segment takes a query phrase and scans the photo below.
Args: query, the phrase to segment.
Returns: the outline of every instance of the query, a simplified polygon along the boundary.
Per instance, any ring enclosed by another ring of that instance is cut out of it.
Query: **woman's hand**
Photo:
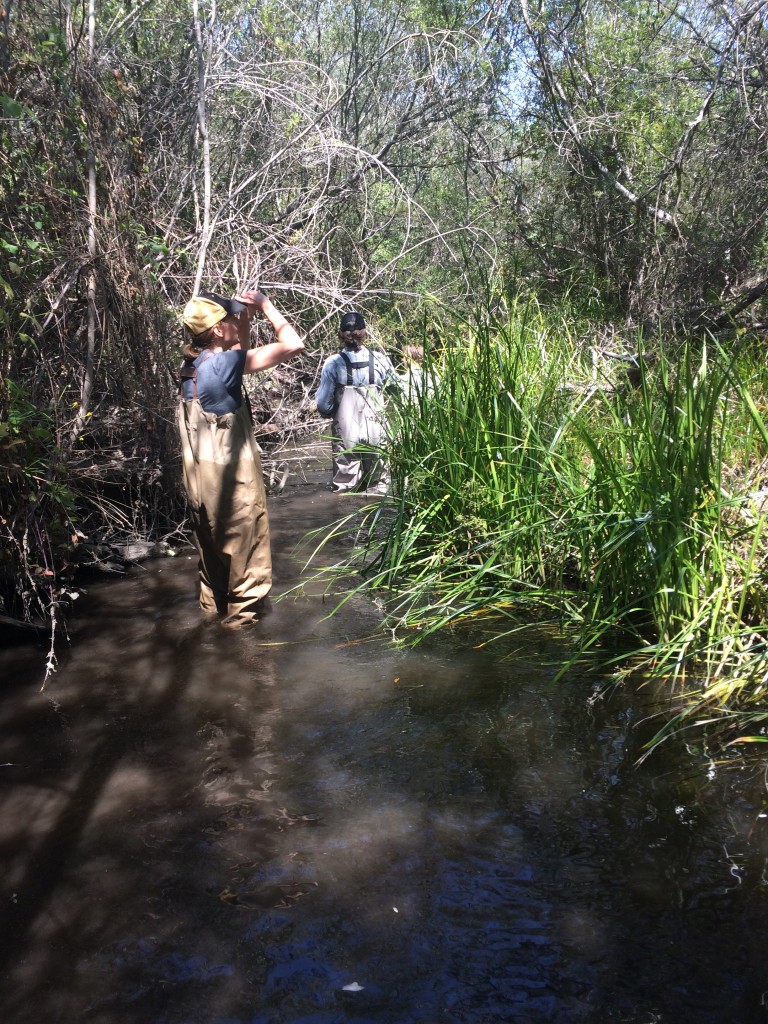
[[[242,302],[249,308],[249,312],[256,311],[263,312],[266,306],[270,304],[270,300],[266,294],[257,290],[250,290],[241,293],[235,296],[236,301]]]
[[[304,342],[293,327],[276,307],[265,293],[251,289],[236,296],[237,300],[247,305],[249,312],[257,311],[263,314],[271,324],[276,336],[276,341],[247,351],[244,373],[252,373],[270,368],[289,359],[304,348]]]

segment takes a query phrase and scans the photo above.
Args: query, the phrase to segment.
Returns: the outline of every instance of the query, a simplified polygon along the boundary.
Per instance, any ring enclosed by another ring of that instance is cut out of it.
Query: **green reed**
[[[764,395],[763,369],[749,370],[712,344],[684,345],[673,355],[660,352],[651,368],[641,365],[633,380],[586,358],[568,322],[548,323],[535,306],[519,306],[503,322],[469,326],[445,335],[440,351],[427,351],[424,369],[427,388],[391,402],[388,456],[393,476],[392,497],[384,505],[367,509],[363,528],[356,522],[357,552],[339,571],[362,571],[366,585],[385,593],[390,625],[417,639],[457,621],[504,617],[509,627],[500,636],[534,621],[557,621],[573,638],[573,656],[567,667],[592,661],[623,679],[629,671],[674,682],[680,695],[678,728],[705,705],[719,708],[724,720],[737,703],[758,719],[767,681],[765,567],[768,542],[763,511],[753,497],[768,438],[757,396]]]

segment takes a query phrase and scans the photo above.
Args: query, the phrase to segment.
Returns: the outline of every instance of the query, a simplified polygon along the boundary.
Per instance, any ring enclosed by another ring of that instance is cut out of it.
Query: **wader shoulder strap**
[[[192,381],[192,398],[196,400],[198,396],[197,389],[197,367],[186,358],[179,369],[179,382],[178,393],[180,397],[183,397],[183,385],[186,380]],[[206,351],[198,358],[200,365],[214,354],[210,351]]]
[[[347,386],[353,386],[353,382],[352,369],[360,369],[368,366],[369,372],[369,385],[375,385],[374,351],[369,351],[368,360],[358,361],[353,361],[346,352],[342,351],[340,354],[346,364],[347,380],[346,382]]]
[[[192,399],[198,399],[197,380],[197,370],[199,366],[215,353],[208,351],[202,354],[198,359],[198,367],[192,363],[185,359],[179,370],[179,381],[178,394],[180,398],[184,398],[183,391],[183,385],[185,380],[190,380],[192,383]],[[243,402],[246,408],[252,426],[255,430],[256,425],[252,405],[247,391],[243,382],[241,394]]]

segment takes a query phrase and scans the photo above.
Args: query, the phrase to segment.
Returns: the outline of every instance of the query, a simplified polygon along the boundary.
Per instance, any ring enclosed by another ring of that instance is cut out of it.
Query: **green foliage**
[[[714,345],[689,342],[628,378],[595,378],[579,360],[573,330],[549,324],[536,308],[517,306],[503,323],[469,325],[444,340],[439,358],[427,356],[425,372],[432,385],[417,397],[396,399],[390,454],[394,499],[369,516],[370,546],[335,572],[364,572],[368,585],[389,593],[389,624],[414,642],[454,622],[506,619],[514,632],[533,617],[566,627],[576,646],[567,667],[591,665],[615,672],[618,679],[637,672],[686,686],[686,717],[704,705],[727,715],[764,699],[768,643],[764,585],[768,567],[768,510],[753,489],[768,455],[768,430],[745,380],[757,372],[761,397],[768,391],[766,373]]]
[[[62,571],[68,562],[75,533],[78,498],[62,471],[51,415],[40,409],[25,388],[7,380],[0,395],[0,507],[3,511],[0,550],[0,604],[6,613],[25,618],[45,618],[51,606],[57,599]]]
[[[175,314],[200,272],[208,285],[229,288],[257,278],[311,329],[356,298],[388,345],[412,340],[425,304],[432,322],[423,326],[431,393],[418,396],[418,422],[404,403],[393,436],[398,518],[368,569],[383,586],[405,588],[399,614],[440,624],[461,606],[483,614],[502,593],[506,615],[535,606],[579,624],[585,651],[607,642],[607,630],[621,630],[662,666],[659,644],[677,644],[674,666],[698,659],[720,673],[718,630],[760,619],[762,540],[743,520],[746,506],[728,476],[760,465],[766,445],[761,371],[689,350],[681,364],[663,359],[633,387],[595,378],[576,340],[581,328],[556,313],[565,303],[577,318],[699,322],[737,299],[764,277],[768,184],[760,87],[766,74],[764,31],[754,8],[734,20],[723,6],[669,8],[644,0],[482,7],[460,0],[372,0],[204,5],[198,35],[183,2],[152,0],[127,10],[110,0],[98,7],[95,39],[73,35],[69,7],[43,3],[13,7],[0,89],[0,348],[8,409],[2,441],[26,500],[57,518],[72,514],[71,497],[58,481],[58,459],[78,446],[99,450],[92,410],[131,410],[119,445],[139,463],[167,461],[170,354],[180,341]],[[706,597],[741,578],[738,599]],[[0,515],[11,522],[12,492],[8,480]],[[441,326],[433,307],[456,319]],[[214,232],[202,238],[207,213]],[[312,418],[311,398],[299,415]]]
[[[744,67],[765,70],[764,28],[757,8],[734,20],[722,4],[670,7],[644,0],[628,3],[609,0],[597,4],[543,3],[526,16],[525,38],[536,54],[528,60],[530,120],[510,124],[521,146],[537,156],[521,166],[521,192],[526,198],[522,227],[531,249],[514,253],[536,277],[540,287],[556,293],[585,281],[598,286],[608,304],[637,320],[691,316],[691,309],[727,304],[729,290],[764,273],[759,254],[765,233],[764,213],[768,183],[764,160],[757,155],[764,128],[753,118],[754,88]]]
[[[112,440],[91,413],[139,399],[122,439],[127,460],[152,471],[153,448],[163,446],[169,387],[165,375],[165,345],[175,343],[165,328],[169,315],[157,316],[154,286],[159,266],[172,258],[169,247],[149,210],[135,87],[128,79],[125,57],[136,52],[124,35],[115,49],[101,48],[89,56],[86,37],[68,37],[67,12],[45,4],[14,9],[8,66],[0,71],[0,355],[3,367],[0,394],[0,529],[2,533],[0,592],[8,610],[21,617],[47,615],[72,569],[73,525],[97,504],[93,480],[84,482],[75,466],[84,462],[71,450],[81,444],[92,455]],[[89,166],[95,167],[95,217],[89,218]],[[145,515],[150,503],[144,503],[124,517],[128,524]],[[93,272],[95,308],[89,325],[89,282]],[[117,15],[120,5],[105,5],[96,15]],[[91,257],[89,231],[94,228],[96,259]]]

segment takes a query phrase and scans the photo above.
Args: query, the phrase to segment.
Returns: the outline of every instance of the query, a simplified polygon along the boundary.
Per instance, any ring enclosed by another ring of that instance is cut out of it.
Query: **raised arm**
[[[304,349],[304,342],[293,327],[265,294],[259,291],[247,291],[235,297],[248,307],[248,313],[250,317],[256,312],[260,312],[269,320],[275,332],[276,341],[247,351],[244,373],[252,373],[268,369],[286,361]]]

